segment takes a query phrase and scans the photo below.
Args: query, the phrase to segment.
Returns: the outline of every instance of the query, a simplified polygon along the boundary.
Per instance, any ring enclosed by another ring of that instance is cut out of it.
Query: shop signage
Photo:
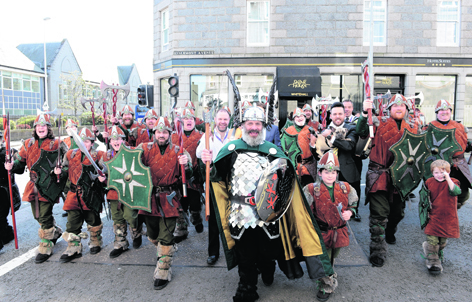
[[[176,55],[210,55],[214,54],[214,51],[174,51],[173,54]]]

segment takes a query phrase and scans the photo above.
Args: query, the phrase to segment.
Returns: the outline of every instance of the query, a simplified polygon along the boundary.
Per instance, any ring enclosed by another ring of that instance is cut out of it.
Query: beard
[[[123,122],[124,125],[128,126],[132,125],[133,121],[132,119],[124,119]]]
[[[265,140],[266,134],[266,130],[264,127],[259,133],[257,136],[258,137],[251,137],[244,127],[242,127],[242,139],[250,146],[254,147],[259,145]],[[251,132],[254,131],[256,130],[251,130]]]

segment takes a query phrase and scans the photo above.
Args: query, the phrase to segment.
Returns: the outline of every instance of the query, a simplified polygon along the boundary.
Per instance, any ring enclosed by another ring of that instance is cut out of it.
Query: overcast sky
[[[103,79],[107,84],[118,83],[117,66],[128,66],[134,63],[137,67],[142,83],[153,82],[152,74],[153,46],[153,0],[0,0],[0,43],[5,47],[15,47],[22,43],[44,43],[44,33],[46,33],[46,42],[59,42],[66,38],[70,44],[84,75],[84,79],[99,82]],[[52,18],[46,22],[42,20],[47,17]]]

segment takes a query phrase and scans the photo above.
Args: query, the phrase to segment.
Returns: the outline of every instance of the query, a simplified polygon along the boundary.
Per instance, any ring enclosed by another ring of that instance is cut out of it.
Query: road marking
[[[36,255],[37,247],[36,247],[19,256],[0,266],[0,277],[6,274],[21,265],[28,261]],[[106,215],[106,212],[105,211],[99,215],[102,220]],[[63,240],[61,236],[57,241],[56,244],[61,241]]]

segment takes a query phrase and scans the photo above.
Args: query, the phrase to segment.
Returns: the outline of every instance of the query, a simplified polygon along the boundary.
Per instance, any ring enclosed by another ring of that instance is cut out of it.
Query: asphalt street
[[[139,249],[132,248],[116,259],[110,259],[108,255],[113,248],[114,236],[112,230],[113,222],[104,216],[103,249],[98,255],[90,255],[86,240],[81,241],[84,245],[83,257],[66,264],[59,263],[59,257],[66,248],[66,243],[61,239],[54,248],[54,255],[44,264],[35,264],[33,260],[38,242],[38,224],[34,219],[29,203],[24,202],[16,215],[19,243],[19,249],[15,251],[14,242],[7,244],[0,253],[0,301],[148,301],[152,300],[167,301],[231,301],[237,287],[238,279],[237,269],[228,271],[223,257],[213,266],[206,265],[207,224],[203,233],[197,234],[191,225],[189,238],[179,244],[172,268],[173,278],[167,287],[159,291],[153,289],[153,274],[156,262],[156,249],[146,238]],[[470,258],[472,251],[472,205],[470,200],[459,212],[461,239],[450,239],[445,251],[444,272],[438,276],[429,275],[421,257],[422,250],[421,246],[426,237],[420,228],[416,199],[407,203],[404,220],[399,224],[396,245],[388,245],[388,258],[383,268],[371,267],[367,259],[369,252],[368,206],[364,206],[364,193],[362,193],[360,211],[362,222],[351,221],[351,245],[342,251],[340,258],[336,260],[335,269],[338,275],[339,287],[328,301],[469,301],[472,288],[472,262]],[[274,283],[269,287],[263,285],[261,279],[258,285],[259,301],[316,301],[315,281],[309,279],[307,274],[298,280],[288,280],[281,271],[277,269]],[[64,229],[68,218],[62,217],[62,202],[54,207],[54,216],[58,224]],[[27,172],[16,177],[21,193],[29,177]],[[13,146],[19,148],[19,142],[13,142]],[[364,161],[364,176],[368,162]]]

